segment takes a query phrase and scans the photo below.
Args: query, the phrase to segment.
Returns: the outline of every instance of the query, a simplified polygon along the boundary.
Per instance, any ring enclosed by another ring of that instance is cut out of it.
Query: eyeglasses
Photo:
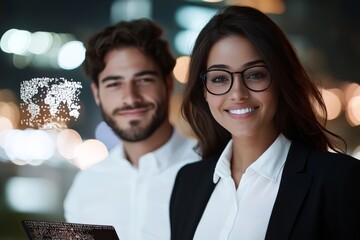
[[[271,84],[272,80],[271,75],[266,65],[259,65],[257,66],[252,66],[243,70],[239,72],[232,72],[222,69],[211,69],[207,71],[201,73],[200,76],[203,80],[204,85],[208,92],[214,95],[221,95],[225,94],[231,90],[234,80],[234,74],[240,74],[243,82],[247,89],[256,92],[261,92],[266,90]]]

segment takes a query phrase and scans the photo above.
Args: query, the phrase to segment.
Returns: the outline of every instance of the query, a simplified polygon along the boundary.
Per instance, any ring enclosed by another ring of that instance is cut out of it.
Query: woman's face
[[[276,131],[274,118],[276,113],[278,100],[274,82],[270,83],[271,77],[267,69],[264,61],[250,41],[244,37],[233,35],[221,39],[213,45],[210,50],[207,62],[207,70],[225,70],[231,72],[240,72],[251,67],[242,74],[239,73],[233,74],[233,84],[228,92],[221,95],[214,95],[210,93],[205,88],[204,93],[211,112],[217,122],[231,133],[233,137],[251,137],[262,136],[260,137],[272,136]],[[212,72],[207,75],[207,80],[212,82],[207,85],[209,90],[218,93],[222,93],[229,87],[222,87],[224,79],[229,78],[230,74],[225,78],[220,72]],[[261,90],[270,84],[266,90],[259,92],[251,91],[246,87],[242,78],[246,79],[247,86],[256,90]]]

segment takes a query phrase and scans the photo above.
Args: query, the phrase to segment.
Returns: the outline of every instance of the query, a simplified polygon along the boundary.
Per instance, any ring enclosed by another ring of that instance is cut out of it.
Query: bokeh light
[[[64,157],[65,159],[70,160],[74,158],[75,157],[74,152],[75,148],[82,143],[82,139],[79,133],[72,129],[65,129],[60,132],[57,137],[56,141],[57,149],[60,155]]]
[[[189,68],[190,57],[188,56],[182,56],[178,58],[177,57],[176,64],[174,70],[174,75],[177,80],[181,83],[186,83],[187,81],[188,68]]]
[[[95,139],[90,139],[85,141],[81,144],[77,145],[74,152],[75,156],[73,163],[79,168],[83,170],[88,168],[93,165],[100,162],[101,161],[108,155],[108,151],[105,145],[101,142]]]

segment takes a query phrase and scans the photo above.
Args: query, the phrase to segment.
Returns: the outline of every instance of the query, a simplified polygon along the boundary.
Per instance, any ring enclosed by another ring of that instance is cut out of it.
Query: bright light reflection
[[[190,55],[193,48],[193,46],[197,37],[199,33],[199,31],[195,30],[183,30],[176,33],[174,41],[175,48],[176,48],[179,53],[186,55]]]
[[[46,53],[49,49],[52,43],[52,36],[50,33],[46,32],[34,32],[31,37],[31,42],[28,51],[35,54],[42,54]]]
[[[111,21],[112,23],[116,23],[119,21],[124,20],[128,20],[142,18],[151,18],[152,12],[152,1],[146,0],[135,0],[127,1],[119,0],[115,0],[112,2],[111,9]]]
[[[8,41],[8,47],[10,51],[11,52],[15,54],[21,55],[26,54],[27,51],[31,41],[31,33],[27,31],[23,30],[17,30],[11,35]]]
[[[13,126],[15,127],[18,125],[20,117],[20,113],[18,107],[15,103],[11,102],[1,102],[0,100],[0,116],[6,117],[7,118],[11,121]]]
[[[360,96],[356,96],[352,98],[351,98],[347,106],[347,119],[350,125],[352,126],[356,126],[360,125]]]
[[[201,30],[210,19],[212,17],[216,14],[217,10],[215,9],[203,7],[195,6],[182,6],[176,11],[175,15],[175,19],[178,25],[183,28],[186,29],[193,30],[197,30],[197,31]]]
[[[47,213],[56,211],[59,197],[59,191],[56,185],[52,182],[48,180],[44,179],[37,178],[15,177],[11,177],[8,181],[5,186],[5,194],[7,202],[10,207],[16,211],[20,212],[33,213]]]
[[[175,15],[175,19],[178,25],[184,29],[178,32],[175,37],[174,44],[178,52],[185,55],[189,55],[193,47],[193,45],[199,32],[203,27],[218,10],[210,8],[195,6],[182,6],[176,11]]]
[[[355,94],[357,93],[357,89],[359,88],[359,84],[351,82],[346,82],[342,85],[342,89],[344,93],[344,104],[346,105],[354,95]]]
[[[14,33],[18,31],[17,29],[9,29],[9,30],[5,32],[1,38],[0,44],[1,50],[7,53],[12,53],[10,48],[9,47],[9,40]]]
[[[85,58],[85,52],[86,50],[82,42],[78,41],[72,41],[63,45],[60,49],[58,55],[58,65],[63,69],[69,70],[74,69],[81,65]]]
[[[265,13],[278,14],[284,13],[286,8],[285,4],[283,0],[235,0],[227,0],[227,4],[229,5],[242,3],[240,4],[250,6],[256,8],[261,11]]]
[[[326,107],[328,115],[328,120],[332,120],[338,117],[340,113],[342,108],[340,99],[335,93],[330,90],[322,89],[321,91]]]
[[[187,75],[189,66],[190,58],[189,56],[182,56],[178,58],[177,57],[176,64],[174,70],[174,75],[177,80],[182,83],[186,83],[187,81]]]
[[[0,132],[4,130],[13,129],[13,125],[11,121],[9,121],[11,120],[5,117],[1,116],[0,117]]]
[[[51,136],[46,132],[42,130],[35,130],[31,129],[23,130],[14,129],[9,131],[5,133],[2,145],[5,150],[6,154],[10,160],[17,164],[23,165],[24,164],[39,165],[44,161],[50,159],[54,155],[56,148],[53,140]]]
[[[74,151],[77,146],[81,144],[82,144],[82,139],[79,133],[74,130],[70,129],[65,129],[60,132],[57,137],[56,141],[57,149],[60,155],[69,160],[73,159],[74,157]]]
[[[101,142],[97,140],[93,139],[90,139],[85,141],[81,144],[76,147],[75,151],[75,155],[74,164],[79,168],[83,170],[88,168],[93,165],[100,162],[108,155],[108,151],[105,145]]]

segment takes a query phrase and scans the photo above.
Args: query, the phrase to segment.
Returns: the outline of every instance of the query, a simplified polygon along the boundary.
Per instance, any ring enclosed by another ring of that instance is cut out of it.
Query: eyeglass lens
[[[271,76],[269,70],[264,66],[256,66],[245,69],[243,72],[230,72],[226,70],[218,69],[209,70],[204,74],[205,86],[210,93],[217,95],[225,94],[230,90],[233,84],[234,78],[234,74],[240,74],[244,84],[248,89],[254,91],[258,92],[263,91],[267,89],[271,83]]]

